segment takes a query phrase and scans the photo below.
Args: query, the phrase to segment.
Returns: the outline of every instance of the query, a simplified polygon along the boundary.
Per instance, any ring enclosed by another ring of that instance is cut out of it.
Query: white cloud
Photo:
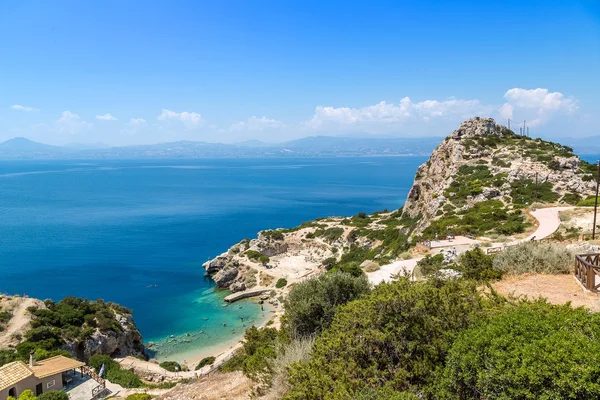
[[[383,101],[374,105],[357,108],[322,106],[316,107],[314,116],[303,125],[316,130],[338,128],[349,130],[355,129],[375,133],[390,131],[402,127],[408,123],[422,121],[428,121],[432,119],[460,119],[482,114],[487,114],[494,110],[492,106],[483,105],[477,100],[466,100],[450,99],[442,101],[430,100],[415,103],[408,97],[404,97],[399,104],[388,103]]]
[[[129,125],[136,126],[141,125],[146,123],[146,120],[142,118],[131,118],[129,124]]]
[[[32,107],[22,106],[24,105],[14,104],[16,105],[12,105],[10,108],[14,110],[22,111],[26,112],[39,111],[38,109]]]
[[[316,107],[313,117],[301,126],[318,131],[359,131],[373,133],[396,133],[403,130],[415,134],[422,134],[425,123],[448,129],[465,119],[475,116],[490,116],[504,120],[517,116],[521,119],[526,119],[531,127],[543,124],[560,114],[566,115],[573,114],[578,108],[576,100],[559,92],[551,92],[547,89],[528,89],[512,88],[504,94],[505,103],[501,105],[485,104],[476,99],[466,100],[452,98],[445,100],[426,100],[414,103],[409,97],[404,97],[397,105],[383,101],[376,104],[358,108],[323,106]]]
[[[266,116],[260,117],[252,116],[246,121],[242,121],[234,124],[230,126],[230,131],[251,131],[255,132],[259,131],[263,131],[271,129],[280,129],[286,126],[280,121],[279,121],[265,117]]]
[[[73,113],[69,111],[64,111],[59,119],[55,121],[55,126],[59,132],[64,133],[75,134],[92,127],[92,124],[82,120],[78,115]]]
[[[569,115],[577,111],[578,107],[577,101],[571,97],[566,97],[563,93],[557,92],[551,92],[547,89],[543,88],[532,89],[514,88],[507,91],[504,95],[506,102],[500,109],[501,116],[505,118],[512,118],[516,115],[521,119],[527,119],[529,126],[536,126],[548,122],[553,116],[558,114]]]
[[[98,120],[109,121],[113,121],[117,120],[116,118],[109,113],[107,113],[103,115],[96,115],[96,119]]]
[[[203,122],[203,118],[200,114],[193,112],[183,112],[179,113],[168,109],[163,109],[161,113],[157,118],[159,120],[165,120],[174,119],[179,120],[184,123],[185,127],[191,128],[200,126]]]

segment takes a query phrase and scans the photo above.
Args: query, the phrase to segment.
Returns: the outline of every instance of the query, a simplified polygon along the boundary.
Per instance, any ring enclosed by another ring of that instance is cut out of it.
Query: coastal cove
[[[416,170],[427,157],[378,157],[374,158],[252,159],[211,160],[61,161],[0,161],[0,292],[58,300],[66,296],[101,298],[133,308],[135,321],[146,342],[155,342],[156,358],[183,361],[185,354],[202,353],[235,343],[243,333],[244,325],[267,320],[270,316],[253,301],[243,301],[224,307],[222,299],[228,292],[214,290],[214,283],[204,275],[203,262],[219,254],[241,239],[255,237],[260,230],[294,226],[317,217],[399,208],[405,200]]]

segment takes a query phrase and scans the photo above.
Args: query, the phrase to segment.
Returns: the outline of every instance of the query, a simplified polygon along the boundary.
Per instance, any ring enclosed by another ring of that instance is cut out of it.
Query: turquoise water
[[[70,295],[117,302],[134,310],[134,318],[146,341],[159,342],[158,357],[163,358],[181,351],[212,346],[237,338],[243,331],[241,316],[246,321],[263,317],[258,305],[249,301],[223,308],[223,291],[215,292],[213,283],[205,277],[201,264],[243,238],[254,237],[259,230],[281,227],[291,227],[318,217],[398,208],[404,201],[418,166],[425,161],[425,157],[223,160],[63,161],[0,162],[0,292],[27,294],[34,297],[58,299]]]

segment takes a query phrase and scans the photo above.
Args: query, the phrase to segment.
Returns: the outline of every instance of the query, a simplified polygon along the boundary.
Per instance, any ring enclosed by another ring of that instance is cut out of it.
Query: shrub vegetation
[[[592,314],[582,308],[573,309],[569,306],[555,306],[539,301],[532,303],[524,303],[509,311],[489,318],[462,332],[453,344],[448,356],[442,382],[448,398],[463,399],[581,399],[600,398],[600,348],[595,343],[600,334],[600,320],[598,314]]]
[[[96,370],[97,374],[104,363],[105,371],[104,377],[113,383],[119,384],[125,388],[135,388],[144,387],[143,383],[137,375],[131,371],[123,369],[119,364],[107,355],[94,355],[89,359],[87,364]]]
[[[181,366],[178,362],[172,361],[164,361],[159,364],[160,367],[170,372],[175,372],[182,371],[182,367]]]
[[[204,367],[204,366],[211,365],[215,362],[216,358],[214,356],[211,356],[203,358],[195,368],[195,370],[198,370]]]
[[[292,387],[286,399],[349,399],[366,390],[389,387],[395,391],[418,391],[420,386],[433,384],[441,369],[446,355],[454,338],[460,330],[470,326],[473,321],[484,312],[483,301],[474,284],[464,280],[436,280],[414,283],[403,277],[398,282],[378,285],[371,294],[340,308],[330,327],[316,340],[312,355],[309,361],[292,365],[290,369],[290,382]]]
[[[285,300],[285,317],[283,323],[284,328],[292,338],[307,337],[319,333],[331,323],[336,307],[356,299],[370,291],[370,284],[365,276],[354,277],[341,271],[317,276],[296,284]]]
[[[282,288],[286,286],[287,284],[287,280],[283,278],[280,278],[276,283],[276,288]]]
[[[494,258],[493,264],[494,268],[506,274],[513,275],[530,273],[549,274],[564,274],[569,273],[574,262],[572,254],[563,247],[549,243],[531,242],[526,242],[518,245],[509,247],[501,253],[497,254]]]

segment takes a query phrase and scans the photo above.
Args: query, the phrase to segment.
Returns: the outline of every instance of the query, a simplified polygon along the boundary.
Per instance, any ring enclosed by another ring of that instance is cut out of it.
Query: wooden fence
[[[600,277],[600,253],[595,254],[590,254],[576,255],[575,260],[575,276],[585,289],[595,293],[600,293],[600,283],[596,284],[596,276]]]

